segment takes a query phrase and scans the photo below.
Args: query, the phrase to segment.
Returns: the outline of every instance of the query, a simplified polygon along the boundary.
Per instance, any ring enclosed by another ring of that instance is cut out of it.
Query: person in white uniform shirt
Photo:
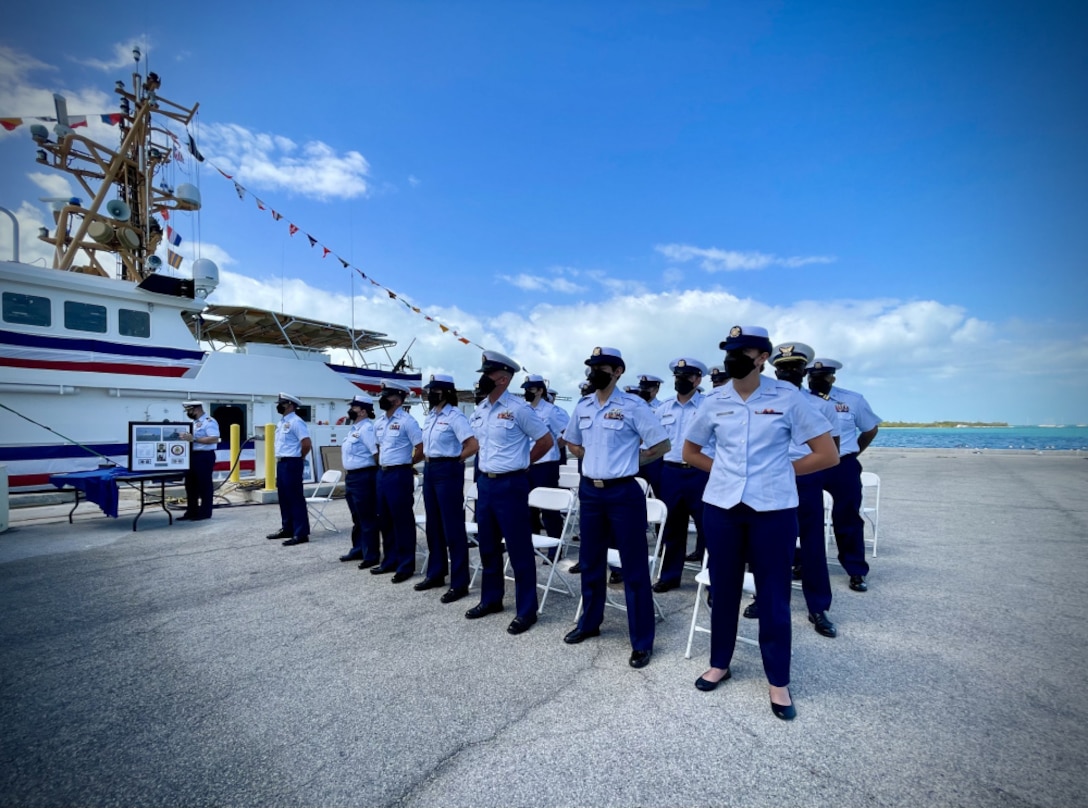
[[[181,438],[192,443],[190,451],[190,466],[185,476],[186,508],[184,513],[177,519],[195,521],[212,518],[214,487],[213,476],[217,446],[220,440],[219,423],[204,411],[204,401],[193,400],[183,402],[186,416],[194,422],[192,433],[182,433]]]
[[[772,714],[787,721],[797,716],[789,691],[791,650],[790,603],[793,552],[798,533],[796,475],[818,471],[838,463],[828,421],[811,409],[792,385],[760,375],[773,348],[765,328],[735,325],[721,344],[731,381],[706,396],[686,433],[683,460],[710,473],[704,493],[704,521],[710,578],[715,594],[712,612],[710,668],[694,683],[697,689],[710,692],[731,675],[729,666],[735,644],[745,564],[750,562],[759,596],[759,642],[769,686]],[[807,444],[812,453],[791,463],[790,442]],[[713,461],[701,451],[713,441]]]
[[[352,549],[346,554],[339,557],[341,562],[360,560],[359,569],[365,569],[378,564],[380,554],[378,529],[376,484],[377,476],[377,443],[373,419],[374,415],[373,399],[368,395],[359,393],[349,402],[348,421],[350,425],[348,434],[341,444],[341,459],[345,474],[345,498],[353,519],[352,536]]]
[[[303,485],[305,458],[313,448],[305,422],[297,415],[297,409],[302,406],[300,399],[293,395],[281,392],[275,408],[282,417],[275,431],[276,478],[278,502],[281,516],[281,531],[267,535],[268,539],[284,539],[283,546],[295,546],[309,541],[310,526]]]

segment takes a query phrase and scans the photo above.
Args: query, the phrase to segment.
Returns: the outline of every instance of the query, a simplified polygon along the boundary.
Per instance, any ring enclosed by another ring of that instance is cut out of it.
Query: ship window
[[[99,333],[105,333],[107,329],[106,307],[74,301],[64,301],[64,323],[66,329]]]
[[[5,322],[23,325],[44,326],[51,326],[51,302],[49,298],[12,292],[2,292],[2,317]]]
[[[141,337],[145,338],[150,336],[150,316],[148,312],[120,308],[118,314],[118,329],[121,336]]]

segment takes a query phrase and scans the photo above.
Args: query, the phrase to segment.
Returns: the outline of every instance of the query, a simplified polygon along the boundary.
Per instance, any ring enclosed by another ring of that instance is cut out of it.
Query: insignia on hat
[[[787,357],[792,355],[795,348],[792,344],[787,346],[782,346],[780,351],[782,357]]]
[[[730,338],[734,338],[738,337],[742,335],[742,330],[740,326],[735,326],[730,329],[729,336]]]
[[[599,347],[595,347],[592,352],[592,356],[600,356],[601,354],[601,348]]]
[[[677,367],[686,367],[687,364],[685,359],[679,359],[677,362]]]
[[[818,361],[814,363],[813,368],[816,369],[822,369],[824,366],[822,362]]]
[[[431,374],[430,379],[431,382],[435,381],[435,375],[433,374]]]

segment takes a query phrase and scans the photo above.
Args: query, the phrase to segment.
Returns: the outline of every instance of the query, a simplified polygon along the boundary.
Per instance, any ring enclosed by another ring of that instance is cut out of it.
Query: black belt
[[[347,470],[347,474],[350,476],[352,474],[367,472],[373,472],[377,471],[377,466],[369,466],[356,469]]]
[[[690,464],[684,462],[668,461],[667,460],[663,462],[667,467],[687,469],[688,468],[695,468]]]
[[[384,471],[399,469],[404,468],[412,468],[412,463],[404,463],[406,464],[389,465],[385,465],[381,466],[381,470]]]
[[[596,488],[607,488],[636,480],[634,476],[628,476],[610,479],[595,479],[584,476],[581,478]]]
[[[455,462],[463,462],[459,456],[442,456],[440,457],[430,457],[426,459],[426,463]]]
[[[300,460],[304,459],[300,456],[277,456],[276,459],[277,461],[284,460]]]
[[[525,468],[508,472],[500,473],[481,472],[481,476],[485,476],[490,479],[497,479],[524,474],[528,471]]]

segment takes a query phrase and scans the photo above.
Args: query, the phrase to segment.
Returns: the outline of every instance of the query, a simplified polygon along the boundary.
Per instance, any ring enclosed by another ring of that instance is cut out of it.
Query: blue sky
[[[1082,3],[453,3],[271,3],[259,5],[194,3],[124,21],[65,1],[48,18],[24,6],[0,33],[0,117],[51,114],[51,91],[65,92],[72,115],[113,111],[112,82],[131,74],[131,44],[138,41],[170,100],[201,104],[195,131],[202,151],[261,199],[364,271],[480,344],[508,352],[570,393],[581,376],[581,361],[597,343],[620,347],[632,373],[666,373],[668,360],[683,354],[718,363],[717,341],[736,323],[765,325],[776,340],[801,340],[846,364],[839,383],[864,393],[887,419],[1005,420],[1013,423],[1088,422],[1087,356],[1088,246],[1088,56],[1083,46],[1088,10]],[[249,303],[376,328],[398,339],[425,372],[446,371],[468,386],[479,355],[319,255],[210,168],[177,164],[171,180],[200,182],[205,209],[179,225],[185,254],[216,259],[224,279],[212,302]],[[26,127],[0,134],[0,205],[19,210],[26,242],[48,212],[36,198],[62,189],[38,173]]]

